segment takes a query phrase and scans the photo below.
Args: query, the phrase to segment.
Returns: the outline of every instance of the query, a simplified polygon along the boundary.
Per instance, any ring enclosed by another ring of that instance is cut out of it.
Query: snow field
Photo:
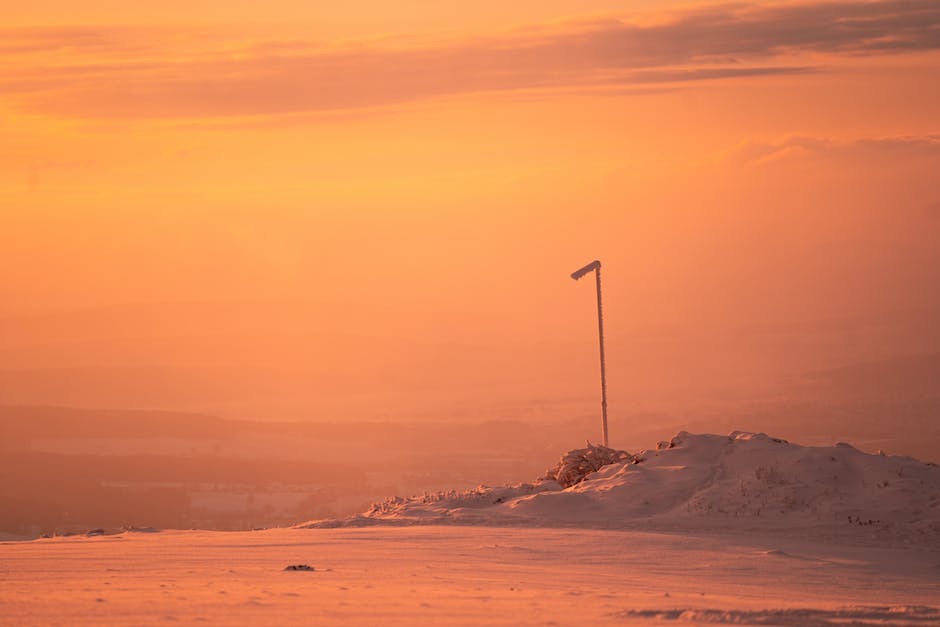
[[[448,526],[382,527],[355,529],[282,529],[248,532],[177,531],[47,539],[0,544],[0,623],[7,625],[71,624],[78,625],[197,623],[229,624],[452,625],[714,624],[839,625],[938,625],[940,553],[923,549],[835,546],[815,541],[728,533],[658,533],[549,528]],[[287,565],[307,564],[314,570],[284,571]]]

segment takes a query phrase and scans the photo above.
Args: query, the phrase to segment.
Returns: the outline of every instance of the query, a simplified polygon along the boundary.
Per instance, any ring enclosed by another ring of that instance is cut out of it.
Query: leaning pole
[[[572,279],[577,280],[581,278],[588,273],[594,271],[596,280],[597,306],[597,311],[599,338],[600,364],[600,374],[601,378],[603,441],[604,447],[608,446],[607,403],[604,339],[600,272],[601,264],[599,260],[595,260],[571,274]]]

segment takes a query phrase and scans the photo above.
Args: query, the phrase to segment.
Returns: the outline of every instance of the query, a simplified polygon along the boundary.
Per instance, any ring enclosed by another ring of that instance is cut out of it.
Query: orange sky
[[[99,2],[78,15],[72,2],[41,0],[4,8],[0,58],[0,384],[12,402],[196,408],[247,416],[417,415],[455,406],[485,415],[496,404],[594,402],[596,361],[591,290],[566,275],[594,257],[605,261],[612,411],[746,385],[751,391],[790,372],[940,348],[915,322],[940,311],[940,193],[935,181],[940,167],[940,10],[934,0],[722,4],[586,1],[342,3],[341,8],[306,2],[190,2],[184,11],[159,2]]]

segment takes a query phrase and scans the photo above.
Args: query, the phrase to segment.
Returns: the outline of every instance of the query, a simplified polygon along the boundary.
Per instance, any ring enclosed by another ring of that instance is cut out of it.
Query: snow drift
[[[635,455],[595,446],[570,452],[538,482],[502,487],[481,486],[472,490],[431,493],[408,498],[396,497],[373,505],[367,512],[351,518],[307,523],[306,527],[355,526],[377,524],[457,524],[571,526],[609,528],[771,530],[832,537],[924,543],[940,547],[940,467],[905,457],[866,454],[843,442],[830,447],[806,447],[762,434],[734,432],[727,436],[680,433],[669,441]]]

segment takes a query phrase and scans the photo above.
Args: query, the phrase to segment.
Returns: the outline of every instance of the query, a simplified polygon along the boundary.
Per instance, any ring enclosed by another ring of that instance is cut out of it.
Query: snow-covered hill
[[[905,457],[866,454],[843,442],[830,447],[806,447],[762,434],[734,432],[727,436],[680,433],[670,441],[636,455],[595,447],[572,452],[538,482],[504,487],[479,487],[470,491],[427,494],[409,498],[395,497],[373,506],[369,511],[348,519],[310,522],[303,526],[324,527],[382,524],[456,524],[562,526],[605,528],[769,530],[861,541],[887,541],[940,546],[940,467]]]

